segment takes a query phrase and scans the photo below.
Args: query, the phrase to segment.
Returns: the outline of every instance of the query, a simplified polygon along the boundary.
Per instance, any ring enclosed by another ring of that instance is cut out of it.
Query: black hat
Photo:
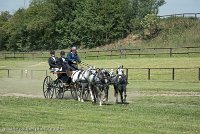
[[[65,53],[66,52],[62,51],[61,50],[60,55],[65,55]]]
[[[51,50],[50,53],[51,55],[55,55],[55,51],[53,50]]]

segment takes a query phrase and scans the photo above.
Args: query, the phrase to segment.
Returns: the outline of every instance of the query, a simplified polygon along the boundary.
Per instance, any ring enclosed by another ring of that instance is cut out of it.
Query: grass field
[[[190,69],[183,69],[175,70],[175,80],[182,81],[198,82],[198,69],[200,66],[200,58],[198,57],[174,57],[170,58],[132,58],[124,59],[102,60],[82,60],[90,65],[94,65],[98,68],[117,68],[119,64],[120,65],[124,65],[125,68],[192,68]],[[10,73],[10,77],[13,78],[20,78],[21,76],[21,69],[26,70],[28,70],[27,77],[30,78],[31,76],[30,71],[33,70],[48,70],[48,65],[46,60],[31,60],[33,61],[27,60],[2,60],[4,61],[0,63],[0,69],[20,69],[18,70],[11,70]],[[151,79],[153,80],[168,81],[172,80],[172,70],[170,69],[160,69],[162,70],[157,69],[153,69],[152,71],[151,69]],[[146,69],[133,69],[129,70],[129,80],[139,80],[146,81],[148,78],[148,70]],[[34,80],[35,79],[42,79],[45,77],[46,73],[45,71],[34,71],[32,72]],[[7,71],[3,70],[5,71],[0,70],[0,78],[7,77]],[[24,71],[23,73],[23,77],[26,77]]]
[[[171,70],[152,70],[152,81],[147,81],[147,71],[143,70],[129,70],[129,83],[127,87],[128,95],[127,101],[130,103],[126,105],[115,104],[115,99],[113,96],[113,88],[110,87],[109,102],[101,107],[94,105],[90,102],[81,103],[73,100],[68,92],[66,94],[64,100],[51,99],[51,100],[43,99],[42,87],[42,83],[45,76],[45,72],[33,72],[34,76],[32,80],[30,77],[29,70],[47,70],[48,66],[47,62],[43,60],[36,60],[32,61],[24,60],[3,60],[0,64],[0,69],[28,69],[28,77],[20,78],[20,70],[19,72],[15,70],[11,71],[11,78],[6,78],[6,72],[0,70],[0,133],[46,133],[103,133],[157,133],[170,133],[180,134],[185,133],[192,134],[192,133],[196,134],[200,133],[199,123],[200,125],[200,83],[198,80],[198,72],[196,69],[192,70],[184,70],[176,71],[175,81],[171,80]],[[200,57],[175,57],[173,58],[140,58],[108,60],[89,60],[83,61],[96,67],[115,68],[122,63],[124,67],[141,68],[198,68],[200,64]]]
[[[100,107],[96,105],[92,105],[88,102],[82,103],[76,101],[66,100],[52,100],[38,99],[11,97],[0,97],[1,104],[0,109],[1,114],[0,117],[1,121],[0,128],[0,132],[5,133],[17,132],[20,133],[27,133],[28,130],[33,133],[49,133],[53,133],[57,132],[62,133],[81,133],[79,134],[88,133],[124,133],[122,134],[129,133],[170,133],[168,134],[174,133],[179,134],[186,133],[190,134],[194,133],[198,134],[200,131],[199,125],[200,121],[200,112],[199,97],[169,97],[153,96],[143,97],[139,96],[134,98],[134,102],[127,105],[115,105],[111,104]]]

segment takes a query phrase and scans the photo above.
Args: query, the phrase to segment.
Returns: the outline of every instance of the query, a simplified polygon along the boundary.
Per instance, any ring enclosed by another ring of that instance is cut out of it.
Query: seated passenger
[[[65,52],[63,51],[61,51],[60,54],[61,57],[58,59],[60,68],[61,68],[61,71],[66,72],[68,69],[69,71],[69,66],[67,61],[65,57]]]
[[[61,51],[60,54],[61,57],[58,59],[59,63],[59,67],[61,72],[62,72],[59,76],[58,78],[62,80],[62,81],[66,83],[70,83],[70,79],[71,75],[69,73],[69,66],[67,61],[65,57],[65,52],[63,51]]]
[[[76,47],[72,47],[70,52],[67,54],[67,58],[69,66],[70,66],[70,70],[73,71],[78,70],[78,68],[77,63],[81,63],[81,61],[79,57],[78,56]]]
[[[55,56],[55,52],[56,51],[52,50],[50,52],[51,57],[49,57],[48,61],[50,68],[49,69],[53,72],[55,72],[59,70],[58,62],[58,58],[56,57]]]

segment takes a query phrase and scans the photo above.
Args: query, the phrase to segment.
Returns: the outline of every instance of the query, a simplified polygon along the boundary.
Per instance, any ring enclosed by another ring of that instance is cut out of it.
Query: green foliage
[[[6,44],[8,39],[8,33],[7,29],[9,21],[9,20],[11,17],[10,13],[6,11],[5,12],[1,12],[0,17],[0,51],[3,50],[7,49],[6,48]]]
[[[162,30],[162,31],[159,37],[157,38],[161,38],[162,42],[167,45],[168,44],[176,44],[177,46],[177,47],[181,45],[182,46],[196,46],[197,44],[198,43],[194,41],[198,39],[199,29],[199,20],[192,18],[173,17],[170,18],[169,18],[161,20],[159,26]],[[199,44],[199,41],[198,42]]]
[[[152,38],[153,37],[157,34],[158,30],[158,20],[159,20],[157,16],[154,14],[147,14],[141,22],[141,26],[142,26],[144,30],[144,34],[143,36],[148,38]]]
[[[70,46],[75,44],[75,45],[84,47],[91,48],[107,44],[119,39],[126,37],[129,33],[133,32],[137,32],[141,30],[141,27],[139,23],[147,14],[152,13],[156,14],[159,7],[164,4],[164,0],[96,0],[32,0],[28,9],[20,9],[12,16],[10,20],[6,22],[0,20],[0,30],[5,32],[7,36],[3,38],[8,44],[4,44],[8,50],[19,51],[47,50],[52,49],[65,49]],[[6,16],[2,14],[0,18]]]

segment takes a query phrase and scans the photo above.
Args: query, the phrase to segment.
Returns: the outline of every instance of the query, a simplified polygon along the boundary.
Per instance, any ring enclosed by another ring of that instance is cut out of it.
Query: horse
[[[79,92],[77,96],[78,96],[78,101],[84,102],[84,101],[83,97],[86,89],[88,88],[90,89],[89,87],[89,77],[92,73],[92,72],[91,68],[89,68],[85,70],[80,70],[72,71],[72,77],[71,75],[72,81],[75,85],[76,83],[76,88],[80,89],[79,90]],[[91,96],[92,94],[91,89],[90,91]]]
[[[116,76],[116,83],[114,85],[115,95],[116,99],[116,103],[118,103],[118,91],[120,93],[121,101],[122,103],[126,102],[126,96],[127,98],[126,91],[127,82],[127,78],[124,74],[122,75]],[[124,94],[124,99],[123,97]]]
[[[111,82],[113,83],[114,89],[114,95],[116,98],[116,103],[118,103],[118,92],[120,93],[121,103],[124,104],[122,103],[126,102],[126,96],[127,98],[126,90],[127,82],[127,78],[125,74],[124,75],[123,65],[121,68],[120,66],[117,70],[117,74],[111,78]],[[124,98],[123,96],[124,94]]]
[[[93,95],[91,96],[93,96],[93,100],[95,100],[92,102],[96,103],[98,101],[100,106],[102,106],[103,101],[107,96],[108,98],[108,96],[107,92],[108,94],[109,84],[109,73],[104,69],[97,69],[96,73],[92,73],[94,74],[90,75],[89,80],[91,90]],[[102,95],[104,91],[105,95],[103,100],[102,98]]]

